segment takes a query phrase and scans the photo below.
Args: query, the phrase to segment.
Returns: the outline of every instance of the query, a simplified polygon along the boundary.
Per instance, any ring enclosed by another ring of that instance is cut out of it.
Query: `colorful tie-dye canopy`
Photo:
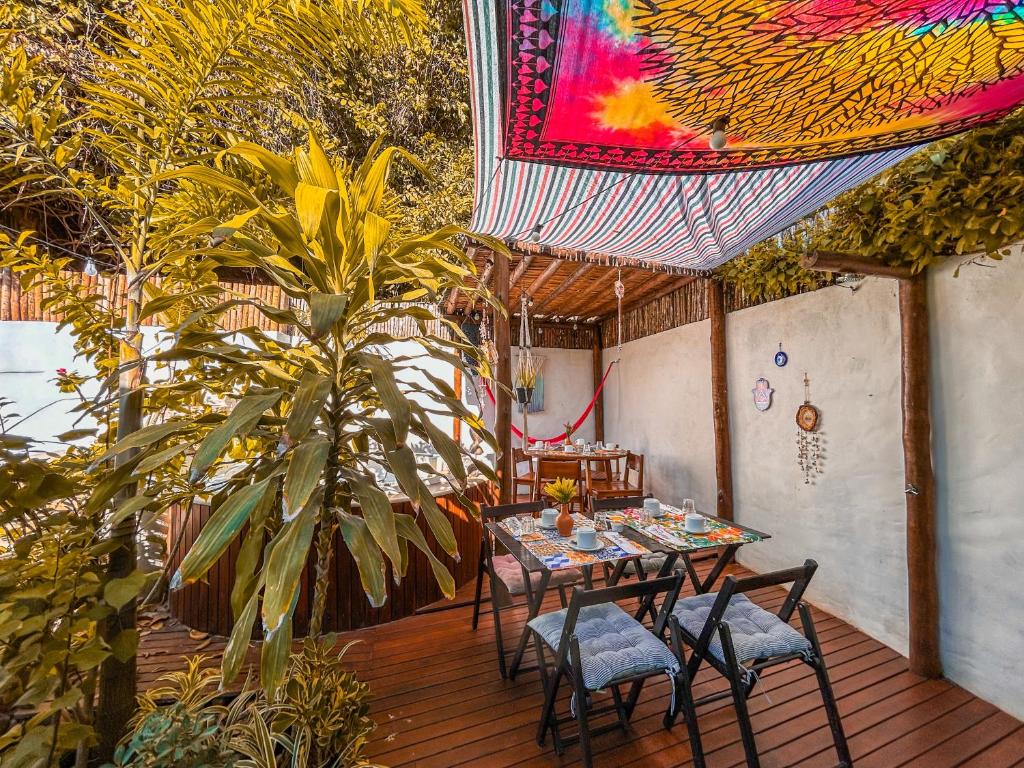
[[[541,243],[706,268],[733,256],[906,155],[910,147],[1002,117],[1024,101],[1024,2],[968,0],[758,0],[466,0],[478,150],[475,228],[480,232],[520,240],[539,228]],[[728,144],[721,152],[708,147],[713,122],[728,119]]]

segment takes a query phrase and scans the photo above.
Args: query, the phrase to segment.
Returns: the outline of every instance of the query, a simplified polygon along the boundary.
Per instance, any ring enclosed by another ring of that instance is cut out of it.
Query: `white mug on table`
[[[595,548],[597,541],[597,536],[596,529],[591,526],[582,526],[577,528],[576,535],[577,546],[584,549],[590,549]]]

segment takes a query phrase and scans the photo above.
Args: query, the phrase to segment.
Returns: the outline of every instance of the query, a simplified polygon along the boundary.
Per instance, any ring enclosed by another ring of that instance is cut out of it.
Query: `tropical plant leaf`
[[[267,492],[271,477],[260,482],[244,487],[231,495],[219,506],[204,526],[196,540],[183,559],[172,579],[170,585],[172,589],[191,583],[202,577],[223,553],[233,540],[245,522]]]
[[[285,504],[285,518],[286,522],[295,517],[307,502],[311,494],[320,481],[325,467],[330,449],[330,442],[325,438],[318,437],[301,443],[292,451],[285,480],[283,492]]]
[[[319,489],[295,518],[285,523],[270,547],[265,571],[274,577],[265,581],[262,611],[264,632],[275,633],[283,622],[290,626],[290,622],[284,622],[285,618],[290,616],[297,598],[301,574],[306,562],[317,517],[316,512],[322,504],[323,492]]]
[[[216,460],[233,437],[246,435],[267,409],[275,405],[282,396],[281,392],[267,394],[247,395],[238,402],[227,419],[210,433],[199,446],[190,466],[190,482],[196,482]]]
[[[385,577],[386,567],[380,550],[369,531],[365,520],[343,512],[340,516],[340,524],[344,540],[357,565],[362,585],[371,605],[376,608],[383,606],[387,598]]]

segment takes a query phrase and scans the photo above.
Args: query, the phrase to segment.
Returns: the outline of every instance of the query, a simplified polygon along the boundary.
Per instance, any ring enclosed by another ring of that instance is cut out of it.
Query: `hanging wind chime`
[[[820,415],[818,409],[810,403],[809,390],[809,379],[805,371],[804,379],[805,397],[804,403],[798,408],[795,421],[798,427],[797,438],[798,464],[805,477],[804,484],[811,484],[813,477],[822,474],[821,461],[821,443],[820,434],[816,431]]]
[[[617,361],[621,359],[622,345],[622,301],[625,294],[625,287],[621,277],[621,269],[617,269],[617,278],[614,284],[614,293],[617,300]]]

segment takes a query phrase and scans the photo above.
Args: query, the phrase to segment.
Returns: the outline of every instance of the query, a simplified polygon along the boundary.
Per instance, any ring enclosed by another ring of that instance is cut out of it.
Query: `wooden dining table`
[[[629,454],[627,450],[618,448],[614,449],[593,449],[581,451],[578,447],[572,452],[564,451],[560,446],[546,449],[528,448],[524,452],[528,457],[536,459],[540,458],[548,460],[578,461],[617,460],[625,458]]]

